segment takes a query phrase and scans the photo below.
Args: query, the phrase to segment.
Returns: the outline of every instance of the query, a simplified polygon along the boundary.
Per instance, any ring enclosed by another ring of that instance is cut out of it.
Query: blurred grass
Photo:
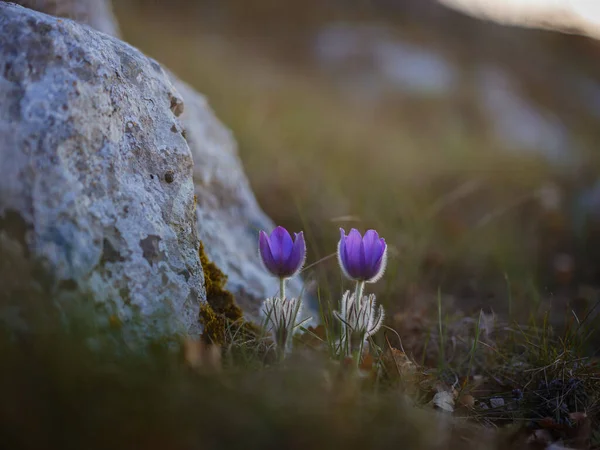
[[[591,327],[580,327],[559,336],[546,324],[532,325],[513,330],[505,323],[492,324],[484,315],[477,320],[454,313],[445,319],[439,335],[433,330],[430,346],[434,362],[441,347],[444,357],[436,367],[418,365],[410,356],[382,342],[382,348],[372,343],[370,361],[362,364],[360,375],[342,361],[329,360],[326,345],[320,346],[308,333],[297,337],[294,354],[281,365],[274,365],[255,349],[263,343],[232,339],[222,347],[222,358],[188,340],[131,341],[133,323],[116,324],[90,298],[71,298],[71,302],[60,301],[42,268],[26,262],[0,245],[0,261],[6,266],[1,280],[8,288],[0,291],[2,312],[12,305],[26,327],[0,316],[0,359],[3,363],[0,387],[0,433],[4,448],[19,449],[61,448],[112,449],[238,449],[302,448],[389,449],[403,447],[416,450],[453,449],[526,449],[529,436],[549,414],[563,425],[552,432],[568,444],[578,439],[589,442],[590,431],[567,413],[584,413],[584,425],[597,427],[600,417],[600,389],[597,380],[598,362],[584,355],[585,336]],[[453,399],[454,414],[434,409],[435,394],[446,391]],[[504,399],[503,406],[489,408],[491,400]],[[514,388],[521,390],[522,399],[514,399]],[[39,285],[27,278],[36,274]],[[17,285],[4,283],[18,277]],[[435,324],[424,324],[435,330]]]
[[[465,119],[470,105],[433,99],[404,100],[400,108],[396,104],[371,106],[343,95],[331,82],[307,65],[279,63],[264,47],[274,46],[246,31],[237,33],[226,28],[218,32],[199,17],[197,23],[171,10],[139,7],[127,2],[116,6],[126,39],[165,64],[207,96],[220,119],[234,131],[247,175],[263,209],[277,222],[294,230],[305,229],[309,242],[309,263],[334,253],[340,227],[376,228],[392,247],[389,271],[377,289],[387,294],[382,301],[400,310],[424,300],[414,292],[435,292],[439,286],[460,298],[457,307],[474,308],[493,306],[497,310],[507,310],[505,279],[507,275],[518,292],[541,280],[550,289],[556,288],[552,265],[553,252],[568,244],[568,217],[542,210],[536,192],[552,180],[561,182],[561,174],[540,157],[529,153],[512,153],[498,147],[486,128],[477,124],[476,119]],[[340,278],[333,259],[316,266],[316,276],[322,288],[339,292]]]

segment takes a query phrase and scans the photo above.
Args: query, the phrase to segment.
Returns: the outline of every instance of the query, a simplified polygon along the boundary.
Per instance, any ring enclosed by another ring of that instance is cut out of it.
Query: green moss
[[[205,282],[207,301],[215,312],[224,316],[229,320],[236,321],[243,317],[243,313],[235,301],[234,295],[225,288],[227,277],[213,262],[209,260],[205,252],[202,241],[199,248],[199,256],[203,269]]]
[[[234,295],[229,291],[225,289],[227,277],[213,262],[209,260],[204,250],[204,247],[201,241],[199,249],[199,255],[203,270],[205,282],[207,304],[202,305],[200,309],[200,320],[204,327],[204,331],[202,337],[206,342],[215,343],[221,345],[228,343],[229,338],[227,330],[235,330],[256,335],[257,329],[254,325],[243,320],[243,313],[240,307],[236,304]]]
[[[226,337],[227,319],[221,314],[216,313],[209,304],[202,304],[200,310],[200,320],[203,326],[203,331],[202,338],[205,342],[218,344],[221,345],[226,341]]]

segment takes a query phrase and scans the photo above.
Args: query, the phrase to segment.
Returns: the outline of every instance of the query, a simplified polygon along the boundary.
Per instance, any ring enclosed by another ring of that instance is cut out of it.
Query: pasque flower
[[[259,256],[266,269],[273,275],[279,279],[280,285],[279,296],[266,299],[263,304],[263,313],[272,333],[278,355],[281,361],[289,350],[292,336],[295,329],[301,325],[297,323],[297,318],[302,306],[302,298],[287,298],[285,286],[287,279],[297,274],[303,266],[306,256],[306,247],[303,232],[295,233],[294,240],[285,228],[278,226],[268,235],[265,231],[260,231],[259,238]]]
[[[344,230],[340,228],[341,236],[338,246],[338,258],[340,266],[344,274],[350,279],[361,282],[375,282],[380,279],[385,270],[387,261],[387,246],[385,240],[379,237],[378,233],[374,230],[368,230],[363,237],[358,230],[352,228],[347,237]]]
[[[337,254],[340,267],[345,276],[356,282],[355,291],[351,296],[349,291],[343,295],[340,306],[340,310],[336,315],[341,324],[340,354],[347,356],[351,354],[355,355],[357,367],[359,365],[365,340],[374,334],[381,326],[385,315],[382,307],[376,308],[374,295],[363,296],[365,283],[373,283],[380,279],[385,270],[387,261],[387,245],[384,239],[379,237],[378,233],[374,230],[368,230],[363,236],[355,229],[351,229],[347,237],[345,231],[340,229],[341,236],[339,241]]]
[[[259,238],[259,250],[260,258],[266,269],[275,276],[281,279],[289,278],[295,275],[302,267],[305,261],[306,255],[306,247],[303,232],[295,233],[294,240],[285,228],[278,226],[268,236],[265,231],[260,231]]]

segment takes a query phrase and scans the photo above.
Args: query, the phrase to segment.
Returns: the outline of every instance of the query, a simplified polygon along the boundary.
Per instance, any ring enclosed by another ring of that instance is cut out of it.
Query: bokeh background
[[[470,313],[480,308],[519,315],[550,306],[557,321],[572,309],[581,313],[596,301],[600,278],[600,152],[600,43],[583,37],[502,26],[461,15],[434,2],[419,0],[305,0],[301,2],[270,0],[121,0],[113,2],[125,39],[167,66],[206,96],[220,119],[234,132],[247,175],[262,207],[276,222],[294,231],[304,230],[309,241],[309,263],[320,261],[305,272],[307,279],[316,281],[320,298],[336,298],[343,286],[333,255],[341,227],[376,228],[390,245],[389,270],[374,288],[393,313],[428,309],[441,291],[445,307]]]

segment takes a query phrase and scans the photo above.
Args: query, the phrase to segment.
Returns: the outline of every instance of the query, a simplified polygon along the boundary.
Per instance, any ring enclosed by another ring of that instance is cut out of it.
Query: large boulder
[[[236,299],[248,318],[256,319],[263,299],[277,292],[278,284],[260,265],[257,255],[257,239],[259,229],[270,230],[275,226],[261,209],[251,189],[238,155],[236,143],[231,133],[216,117],[204,97],[170,72],[169,77],[175,88],[171,100],[172,109],[180,118],[173,128],[185,138],[193,156],[194,166],[193,171],[196,199],[197,231],[207,254],[228,276],[227,288],[235,294]],[[118,37],[118,27],[112,17],[109,0],[22,0],[17,2],[43,12],[77,20]],[[289,283],[288,292],[292,295],[300,295],[303,284],[298,278]]]
[[[142,317],[142,332],[154,335],[174,332],[197,333],[199,306],[205,299],[204,281],[198,252],[199,242],[196,227],[192,156],[177,116],[181,114],[181,98],[160,65],[120,40],[69,20],[62,20],[9,3],[0,2],[0,168],[0,240],[20,243],[22,255],[39,257],[51,271],[59,290],[91,294],[97,302],[109,304],[120,320]]]

